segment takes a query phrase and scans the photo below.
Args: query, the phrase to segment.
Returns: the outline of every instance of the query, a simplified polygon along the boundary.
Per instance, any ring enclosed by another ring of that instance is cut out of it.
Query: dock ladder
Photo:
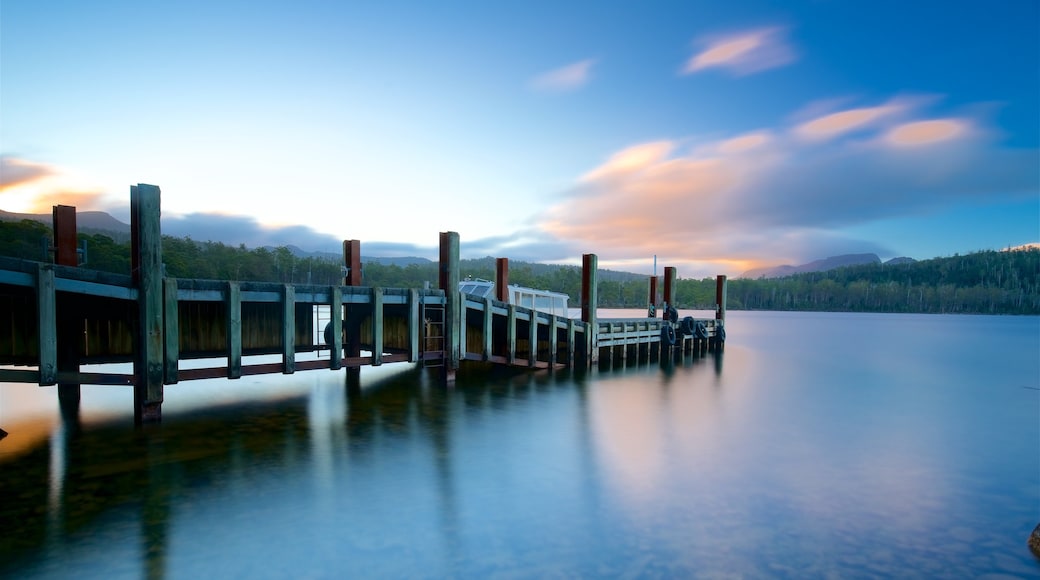
[[[435,352],[443,354],[445,345],[444,320],[445,322],[445,308],[443,304],[429,304],[423,301],[421,306],[422,330],[420,361],[421,368],[435,368],[444,366],[444,356],[427,359],[426,352]]]

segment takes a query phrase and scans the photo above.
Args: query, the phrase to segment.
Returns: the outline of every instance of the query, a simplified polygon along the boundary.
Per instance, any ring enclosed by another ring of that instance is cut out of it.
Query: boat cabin
[[[530,288],[511,284],[508,287],[508,303],[564,317],[569,317],[568,306],[569,297],[567,294]],[[460,282],[460,290],[465,294],[480,298],[495,297],[495,282],[479,279],[467,279]]]

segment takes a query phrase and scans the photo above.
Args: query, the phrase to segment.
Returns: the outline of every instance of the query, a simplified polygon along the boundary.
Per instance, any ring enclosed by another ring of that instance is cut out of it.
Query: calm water
[[[1040,565],[1025,546],[1040,517],[1040,317],[1009,317],[730,312],[725,353],[586,373],[463,374],[452,391],[408,364],[363,369],[361,392],[345,388],[343,370],[168,385],[162,425],[140,430],[132,428],[132,394],[123,387],[84,387],[79,423],[62,424],[55,387],[0,385],[0,426],[12,434],[0,441],[0,576],[23,578],[303,578],[388,577],[909,578],[1040,578]]]

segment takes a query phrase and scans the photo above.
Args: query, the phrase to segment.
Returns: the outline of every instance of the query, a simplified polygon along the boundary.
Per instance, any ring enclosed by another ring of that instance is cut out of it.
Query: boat
[[[567,294],[509,284],[507,293],[508,303],[517,306],[524,307],[559,316],[569,317],[568,302],[569,298]],[[495,282],[476,278],[468,278],[459,282],[459,288],[463,293],[476,298],[483,299],[488,297],[495,298]]]

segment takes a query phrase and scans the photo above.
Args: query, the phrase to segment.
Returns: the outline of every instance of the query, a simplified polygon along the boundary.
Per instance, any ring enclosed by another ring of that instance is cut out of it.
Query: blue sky
[[[777,2],[161,2],[5,0],[0,9],[0,210],[47,213],[58,203],[107,212],[129,222],[129,185],[148,182],[162,187],[163,233],[251,246],[293,244],[309,250],[336,250],[343,239],[361,239],[362,255],[436,255],[438,231],[458,231],[463,255],[578,264],[583,253],[596,253],[604,268],[650,272],[654,256],[686,278],[740,273],[754,267],[802,263],[836,254],[865,252],[922,259],[1040,242],[1040,4],[1032,0],[927,2],[841,1]]]

